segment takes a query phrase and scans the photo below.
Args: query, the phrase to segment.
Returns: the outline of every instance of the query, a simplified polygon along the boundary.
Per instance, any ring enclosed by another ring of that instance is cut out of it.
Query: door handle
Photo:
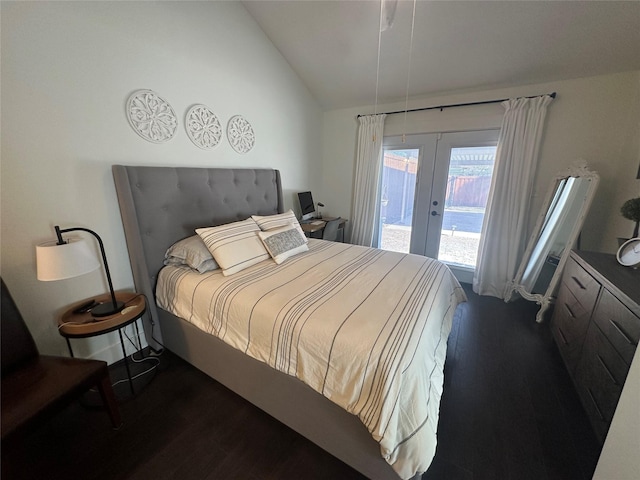
[[[431,216],[439,216],[440,214],[434,210],[431,211]]]

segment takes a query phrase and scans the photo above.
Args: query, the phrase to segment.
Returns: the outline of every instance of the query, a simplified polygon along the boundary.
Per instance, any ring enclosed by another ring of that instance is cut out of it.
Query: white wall
[[[107,290],[102,270],[75,279],[53,282],[36,281],[34,245],[53,238],[53,226],[84,226],[102,235],[116,290],[134,288],[111,172],[111,164],[253,167],[275,167],[282,171],[286,207],[295,207],[294,191],[318,188],[321,174],[321,111],[307,90],[239,2],[1,2],[2,51],[1,116],[2,123],[1,168],[2,273],[42,353],[67,354],[65,342],[56,332],[55,314],[71,303]],[[191,143],[182,126],[187,108],[200,102],[212,108],[224,125],[233,114],[245,115],[256,132],[256,148],[244,155],[236,154],[225,140],[214,151],[203,151]],[[133,132],[125,116],[125,101],[134,89],[152,89],[171,103],[180,121],[177,135],[166,144],[148,143]],[[75,354],[113,361],[121,356],[117,334],[74,341]]]
[[[534,189],[529,225],[533,227],[552,176],[581,157],[601,175],[599,189],[583,229],[582,249],[614,253],[617,247],[616,237],[629,237],[634,225],[619,214],[620,205],[626,200],[640,195],[640,180],[636,180],[640,157],[640,71],[489,91],[483,91],[429,98],[412,99],[409,108],[544,94],[556,91],[558,95],[549,107]],[[356,115],[373,113],[372,104],[364,107],[331,111],[324,113],[323,186],[322,197],[331,200],[326,209],[332,214],[350,218],[357,125]],[[403,114],[388,116],[385,125],[385,135],[481,129],[500,126],[503,109],[499,104],[409,114],[405,125]],[[405,107],[403,103],[378,106],[377,112],[401,110]]]

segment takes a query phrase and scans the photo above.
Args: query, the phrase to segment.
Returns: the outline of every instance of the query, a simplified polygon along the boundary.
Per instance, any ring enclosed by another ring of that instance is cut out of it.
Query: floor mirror
[[[576,243],[599,181],[598,173],[590,170],[584,162],[579,162],[554,177],[546,196],[539,216],[515,278],[510,282],[505,295],[505,301],[512,299],[515,293],[528,300],[537,302],[541,307],[536,316],[537,323],[543,321],[545,312],[554,301],[554,294],[570,252]]]

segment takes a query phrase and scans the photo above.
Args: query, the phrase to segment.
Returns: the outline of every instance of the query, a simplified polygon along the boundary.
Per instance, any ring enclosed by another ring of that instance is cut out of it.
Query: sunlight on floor
[[[473,268],[476,264],[480,235],[479,233],[464,232],[455,230],[442,230],[440,243],[439,260],[448,263],[467,266]],[[383,229],[381,237],[381,248],[385,250],[408,253],[410,241],[411,227],[395,225],[383,224]]]

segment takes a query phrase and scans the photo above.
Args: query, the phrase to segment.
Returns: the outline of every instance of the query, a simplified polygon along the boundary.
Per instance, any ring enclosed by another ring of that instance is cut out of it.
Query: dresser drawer
[[[628,373],[629,367],[612,346],[596,324],[591,323],[586,336],[579,363],[576,372],[576,382],[582,402],[598,437],[603,442],[620,397],[622,389]]]
[[[593,319],[626,363],[630,365],[634,355],[640,336],[640,319],[607,290],[604,289],[593,315]]]
[[[585,310],[592,311],[596,301],[600,288],[600,283],[597,281],[588,273],[574,260],[571,257],[567,263],[562,282],[573,294],[576,299],[581,303]]]
[[[570,373],[573,374],[578,361],[589,322],[591,311],[585,309],[577,300],[568,288],[562,288],[559,293],[552,320],[551,330],[566,365]]]

